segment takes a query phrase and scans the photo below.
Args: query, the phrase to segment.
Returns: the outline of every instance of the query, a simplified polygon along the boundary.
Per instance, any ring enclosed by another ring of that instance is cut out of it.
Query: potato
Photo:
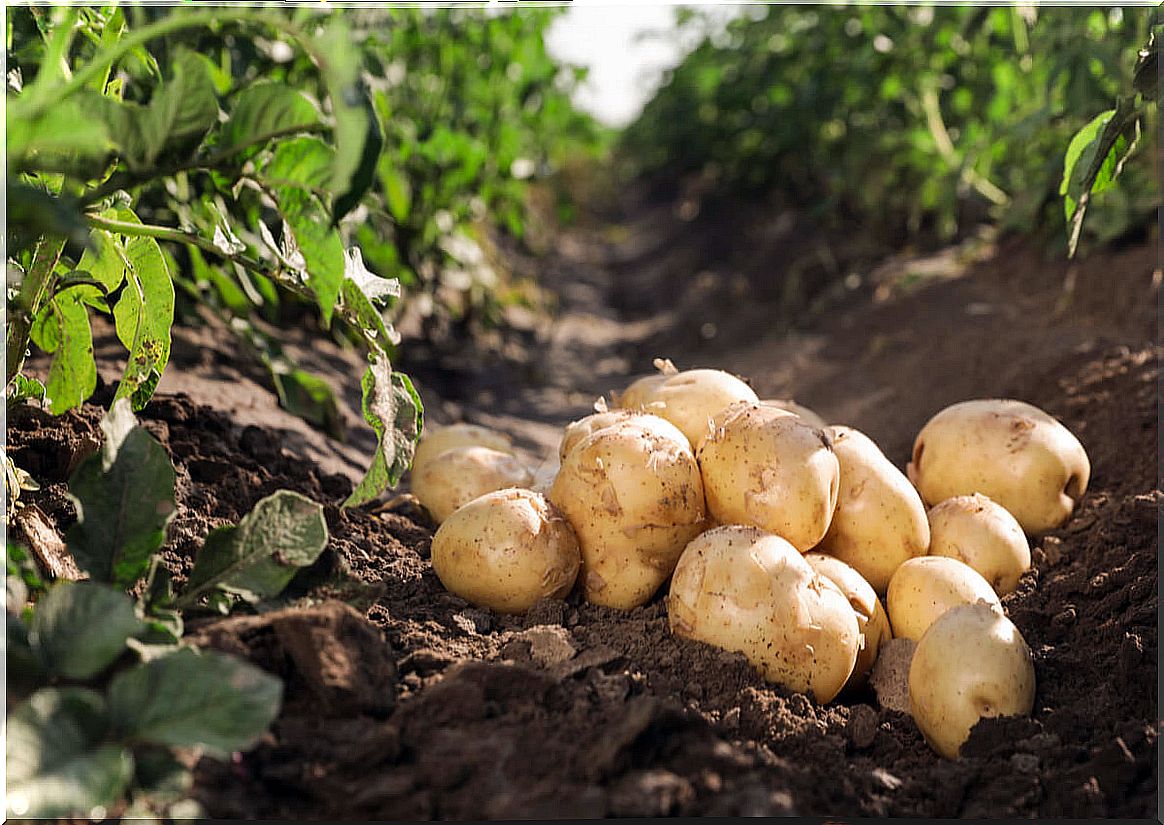
[[[837,499],[840,468],[828,435],[787,411],[755,402],[737,403],[714,418],[715,427],[701,445],[698,454],[709,514],[720,524],[748,524],[785,538],[803,552],[817,544],[828,530]]]
[[[676,561],[688,542],[704,528],[704,495],[698,466],[688,445],[630,421],[601,429],[584,438],[566,456],[550,490],[549,498],[565,515],[577,533],[583,560],[582,581],[586,598],[593,603],[627,610],[645,603],[673,571]]]
[[[1056,419],[1028,403],[1005,399],[984,399],[958,403],[944,409],[931,418],[917,436],[907,473],[929,506],[955,496],[982,493],[1014,515],[1027,534],[1036,534],[1063,524],[1087,488],[1091,468],[1086,452],[1074,435]]]
[[[866,435],[849,427],[833,426],[828,429],[840,469],[840,483],[836,506],[829,528],[818,549],[839,558],[857,570],[879,595],[885,593],[891,576],[900,564],[910,558],[925,555],[930,541],[926,510],[919,495],[907,479]]]
[[[823,429],[827,429],[828,425],[824,419],[814,411],[796,403],[790,399],[770,399],[759,402],[766,405],[771,405],[787,411],[799,416],[811,425]]]
[[[1000,605],[998,597],[987,581],[969,566],[958,560],[943,556],[925,556],[907,560],[897,569],[889,583],[886,605],[893,636],[919,640],[931,624],[946,611],[962,604],[973,604],[980,600],[993,605]]]
[[[833,582],[846,597],[856,616],[859,630],[863,638],[853,671],[846,685],[854,687],[863,684],[873,667],[882,646],[893,637],[886,612],[870,584],[853,568],[839,559],[822,553],[810,552],[803,556],[815,572]]]
[[[953,608],[937,619],[920,639],[910,665],[909,680],[910,712],[926,740],[938,753],[947,758],[956,758],[974,725],[982,718],[1029,715],[1033,707],[1035,691],[1035,672],[1029,648],[1016,627],[1000,610],[984,604],[972,604]]]
[[[681,431],[668,421],[662,418],[636,410],[619,409],[593,413],[566,426],[559,450],[559,456],[561,460],[584,438],[597,430],[626,421],[630,421],[656,432],[660,435],[672,438],[682,445],[690,446],[688,441]]]
[[[412,472],[411,487],[418,500],[429,512],[437,524],[441,523],[459,507],[484,494],[509,487],[524,487],[532,482],[532,475],[513,455],[482,446],[468,446],[446,450],[426,460],[419,469]]]
[[[1020,524],[1007,510],[982,494],[950,498],[934,506],[927,514],[930,526],[930,555],[956,558],[973,568],[988,581],[999,597],[1015,590],[1022,575],[1031,565],[1030,547]]]
[[[573,531],[561,513],[542,496],[528,490],[512,488],[492,492],[476,498],[457,510],[443,522],[432,538],[432,566],[445,588],[475,605],[506,613],[525,611],[541,598],[563,598],[574,585],[581,563],[580,551]]]
[[[757,402],[757,395],[746,383],[724,371],[711,369],[692,369],[678,372],[669,376],[645,393],[643,407],[645,411],[668,420],[684,433],[693,448],[697,447],[712,428],[712,417],[731,404],[740,401]]]
[[[622,393],[611,393],[612,401],[617,408],[636,410],[642,409],[648,401],[655,390],[667,378],[669,374],[659,373],[640,378],[631,383]]]
[[[504,453],[513,454],[514,450],[509,436],[482,426],[466,423],[457,423],[440,427],[425,427],[416,448],[411,468],[414,475],[428,462],[444,451],[456,448],[474,446],[486,447]]]
[[[791,543],[753,527],[730,525],[706,531],[686,547],[675,570],[667,601],[669,621],[673,633],[741,653],[768,679],[798,692],[811,691],[819,703],[831,701],[846,683],[857,660],[860,632],[856,616],[842,592],[829,580],[817,574]]]

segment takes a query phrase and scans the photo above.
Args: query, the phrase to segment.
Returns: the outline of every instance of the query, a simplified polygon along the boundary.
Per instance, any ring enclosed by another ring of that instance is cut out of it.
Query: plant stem
[[[311,289],[299,279],[293,277],[284,270],[243,254],[225,252],[212,242],[192,233],[169,227],[121,221],[101,217],[88,213],[84,218],[91,227],[126,236],[146,237],[193,246],[210,254],[238,264],[251,271],[269,278],[292,293],[313,303],[317,300]],[[368,347],[373,350],[383,350],[383,345],[370,338],[359,318],[343,305],[336,305],[336,312],[342,319],[359,332]]]
[[[55,267],[67,240],[62,236],[45,236],[38,245],[31,264],[22,281],[19,294],[14,304],[10,309],[6,346],[6,388],[21,370],[28,347],[33,322],[46,295],[50,295]]]
[[[952,166],[961,166],[961,160],[945,126],[941,111],[937,93],[932,87],[926,87],[921,94],[921,101],[929,129],[940,154],[946,162]],[[962,178],[970,184],[982,195],[997,206],[1006,206],[1010,201],[1009,195],[970,166],[964,166],[961,171]]]

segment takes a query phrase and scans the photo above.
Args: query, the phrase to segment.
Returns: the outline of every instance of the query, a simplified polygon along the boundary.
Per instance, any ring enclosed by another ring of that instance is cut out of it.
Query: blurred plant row
[[[715,194],[762,196],[776,191],[826,224],[859,225],[899,243],[911,238],[952,239],[984,219],[1027,232],[1042,232],[1061,245],[1064,233],[1065,155],[1074,135],[1102,114],[1118,128],[1096,160],[1103,207],[1089,216],[1089,237],[1104,242],[1151,221],[1158,202],[1151,155],[1143,150],[1131,158],[1118,185],[1108,185],[1145,117],[1149,136],[1155,121],[1155,42],[1144,55],[1155,8],[1047,8],[1026,4],[1007,7],[854,6],[850,7],[754,6],[725,27],[711,28],[696,10],[679,10],[680,31],[704,26],[702,41],[676,69],[622,137],[621,152],[639,172],[660,182],[695,175]],[[1071,168],[1081,153],[1067,157],[1067,178],[1094,170]],[[1096,127],[1077,149],[1098,136]]]

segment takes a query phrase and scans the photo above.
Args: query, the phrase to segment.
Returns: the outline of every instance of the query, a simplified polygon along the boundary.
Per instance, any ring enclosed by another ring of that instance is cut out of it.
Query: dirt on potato
[[[246,423],[183,394],[160,395],[139,415],[177,465],[179,512],[170,530],[164,559],[181,580],[209,529],[238,520],[261,497],[286,487],[325,503],[332,542],[318,564],[294,583],[301,605],[277,613],[190,624],[190,640],[245,655],[283,677],[288,687],[282,714],[258,747],[229,763],[199,762],[194,794],[212,817],[279,819],[467,819],[690,815],[1148,818],[1157,808],[1157,525],[1163,496],[1158,468],[1159,356],[1155,312],[1159,277],[1151,244],[1097,252],[1074,268],[1016,241],[961,274],[865,297],[791,335],[750,334],[715,344],[670,326],[670,352],[652,351],[661,339],[642,324],[646,306],[623,325],[612,300],[620,248],[583,233],[567,237],[546,268],[546,284],[562,296],[558,323],[518,339],[536,351],[482,365],[474,393],[423,364],[411,364],[435,421],[463,418],[509,430],[535,461],[556,447],[555,435],[601,391],[626,385],[662,354],[684,367],[718,366],[748,377],[762,397],[794,397],[833,421],[863,429],[903,468],[914,433],[947,403],[973,397],[1020,397],[1059,417],[1082,441],[1092,461],[1092,484],[1066,525],[1032,541],[1034,566],[1003,604],[1036,657],[1037,693],[1032,718],[980,722],[957,761],[936,757],[906,714],[881,708],[868,688],[824,706],[763,681],[741,657],[670,635],[662,598],[626,613],[568,600],[540,602],[523,616],[506,616],[473,607],[442,588],[428,561],[432,525],[407,500],[381,512],[337,508],[353,485],[350,473],[320,466],[277,429]],[[61,530],[75,517],[63,489],[70,468],[98,444],[99,405],[55,418],[28,408],[8,416],[10,455],[43,485],[31,498]],[[509,392],[485,392],[498,375],[513,382]],[[595,366],[584,378],[566,357]],[[654,318],[665,315],[666,294],[657,297]],[[731,317],[708,318],[729,330]]]

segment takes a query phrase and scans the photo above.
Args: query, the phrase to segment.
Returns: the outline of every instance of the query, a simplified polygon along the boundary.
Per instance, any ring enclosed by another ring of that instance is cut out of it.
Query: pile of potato
[[[644,604],[670,579],[666,603],[672,632],[744,654],[767,679],[826,702],[867,680],[882,647],[894,637],[917,642],[908,669],[908,709],[929,743],[943,756],[955,757],[978,718],[1031,713],[1035,686],[1030,650],[1001,607],[1000,597],[1012,592],[1032,561],[1027,537],[1063,523],[1088,485],[1090,463],[1079,441],[1056,419],[1021,401],[992,399],[957,403],[936,414],[919,433],[905,474],[866,435],[850,427],[826,424],[818,415],[789,401],[760,399],[747,383],[721,370],[677,370],[667,361],[658,361],[659,373],[636,381],[563,432],[557,474],[537,485],[504,435],[473,425],[452,425],[424,435],[412,468],[412,491],[440,525],[431,546],[434,569],[447,589],[478,605],[506,612],[523,612],[541,598],[564,597],[578,584],[586,601],[625,611]]]

